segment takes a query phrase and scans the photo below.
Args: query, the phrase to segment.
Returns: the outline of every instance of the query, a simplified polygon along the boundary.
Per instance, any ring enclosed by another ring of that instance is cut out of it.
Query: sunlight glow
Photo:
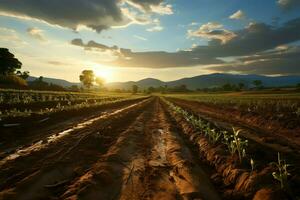
[[[103,78],[105,81],[106,82],[110,82],[114,81],[114,73],[112,69],[108,67],[103,66],[98,64],[96,64],[93,68],[93,70],[96,76]]]

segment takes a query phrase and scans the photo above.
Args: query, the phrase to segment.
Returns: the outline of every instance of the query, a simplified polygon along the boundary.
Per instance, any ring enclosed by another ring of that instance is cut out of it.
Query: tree
[[[103,87],[105,80],[104,79],[100,77],[96,77],[95,80],[96,83],[100,88]]]
[[[239,89],[241,90],[245,88],[245,84],[241,82],[238,84]]]
[[[83,70],[80,76],[79,77],[80,81],[84,84],[83,85],[89,89],[92,85],[93,87],[93,83],[95,78],[94,72],[91,70]]]
[[[3,75],[7,75],[14,74],[14,73],[16,70],[21,68],[22,64],[17,58],[15,58],[14,54],[10,53],[8,49],[4,48],[0,48],[0,74]]]
[[[29,77],[29,73],[31,72],[27,71],[22,72],[18,70],[16,73],[16,75],[25,80]]]
[[[224,91],[229,91],[233,90],[233,86],[229,83],[227,83],[222,86],[222,87]]]
[[[135,94],[138,92],[138,86],[136,85],[132,85],[132,93]]]
[[[256,88],[261,89],[262,87],[262,81],[260,80],[254,80],[253,83],[254,84]]]
[[[155,90],[155,88],[151,86],[150,88],[149,86],[147,93],[150,94],[154,92]]]

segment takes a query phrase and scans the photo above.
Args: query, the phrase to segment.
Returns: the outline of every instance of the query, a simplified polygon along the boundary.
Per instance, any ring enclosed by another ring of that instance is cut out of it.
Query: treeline
[[[55,84],[44,81],[43,77],[41,76],[32,81],[28,81],[29,76],[30,72],[28,71],[21,71],[22,63],[6,48],[0,48],[0,88],[24,89],[37,90],[60,91],[73,91],[75,92],[84,90],[84,88],[80,87],[80,88],[76,85],[74,85],[68,88],[66,88],[60,85]],[[99,79],[94,80],[99,84],[101,80]]]
[[[133,85],[131,90],[134,94],[138,92],[141,92],[146,94],[157,93],[164,93],[181,92],[192,92],[192,91],[188,89],[186,85],[181,85],[173,87],[168,87],[166,84],[165,86],[153,87],[151,86],[145,89],[138,89],[140,88],[136,85]],[[118,91],[123,91],[121,90],[115,90]]]

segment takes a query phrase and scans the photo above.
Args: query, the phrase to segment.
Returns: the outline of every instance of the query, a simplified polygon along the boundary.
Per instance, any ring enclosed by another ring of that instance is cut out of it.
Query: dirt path
[[[182,138],[180,132],[166,111],[164,106],[158,98],[152,98],[118,113],[112,114],[106,118],[96,120],[88,126],[74,130],[69,134],[57,141],[47,142],[45,147],[14,159],[2,164],[0,174],[0,199],[75,199],[122,199],[126,200],[155,199],[219,199],[217,192],[201,167],[201,163],[195,158],[189,147]]]
[[[122,133],[114,145],[110,147],[107,153],[100,157],[96,164],[90,170],[71,185],[62,197],[72,199],[133,199],[212,199],[219,199],[217,193],[211,184],[208,178],[192,155],[189,149],[185,144],[170,122],[163,109],[161,104],[157,98],[153,105],[138,117],[134,123],[126,130]]]

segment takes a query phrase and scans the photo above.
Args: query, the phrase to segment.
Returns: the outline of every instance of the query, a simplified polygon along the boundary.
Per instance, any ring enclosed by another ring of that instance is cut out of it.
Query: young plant
[[[232,154],[236,153],[237,152],[239,159],[239,160],[241,164],[242,160],[246,155],[246,148],[248,145],[248,140],[244,140],[239,137],[239,133],[241,132],[241,129],[237,130],[234,127],[233,130],[233,135],[231,136],[232,140],[230,141],[229,150],[231,153]]]
[[[250,161],[251,169],[251,174],[253,172],[255,167],[255,163],[253,159],[251,157]]]
[[[288,187],[288,183],[287,179],[290,174],[287,169],[290,165],[285,162],[285,160],[281,160],[280,154],[278,151],[278,159],[277,163],[271,163],[273,164],[277,167],[277,171],[272,173],[272,175],[274,179],[279,181],[280,183],[281,188],[283,189]]]

